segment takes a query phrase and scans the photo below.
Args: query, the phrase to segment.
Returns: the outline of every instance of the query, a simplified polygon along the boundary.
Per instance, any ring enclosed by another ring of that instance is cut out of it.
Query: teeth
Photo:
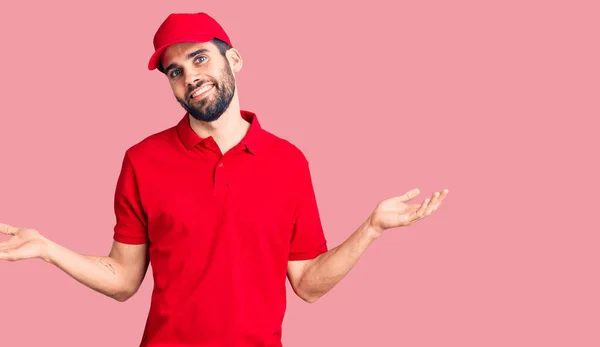
[[[196,97],[197,96],[206,91],[212,87],[212,85],[208,85],[206,86],[201,88],[192,94],[192,98]]]

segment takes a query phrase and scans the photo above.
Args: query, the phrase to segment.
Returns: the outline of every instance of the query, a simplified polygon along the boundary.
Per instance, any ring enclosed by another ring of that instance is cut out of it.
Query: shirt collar
[[[250,123],[250,128],[240,143],[242,145],[251,153],[255,155],[258,150],[260,142],[260,137],[262,130],[256,114],[251,112],[242,110],[241,115],[244,119]],[[197,135],[190,126],[188,113],[187,112],[177,125],[177,130],[182,141],[187,149],[190,150],[198,144],[207,140],[207,138],[203,138]]]

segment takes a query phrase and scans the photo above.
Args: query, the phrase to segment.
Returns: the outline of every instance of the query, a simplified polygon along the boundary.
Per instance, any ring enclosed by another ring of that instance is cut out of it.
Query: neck
[[[200,121],[188,115],[191,127],[197,135],[203,138],[212,137],[219,147],[223,155],[238,143],[244,138],[251,124],[241,117],[241,111],[236,91],[232,100],[228,108],[216,121],[210,122],[206,122]]]

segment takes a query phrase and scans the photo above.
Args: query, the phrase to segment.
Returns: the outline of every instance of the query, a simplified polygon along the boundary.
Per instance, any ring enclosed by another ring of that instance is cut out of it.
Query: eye
[[[171,78],[175,78],[176,77],[181,73],[180,69],[173,69],[169,74]]]
[[[197,63],[204,63],[202,62],[206,61],[206,56],[198,56],[193,60]]]

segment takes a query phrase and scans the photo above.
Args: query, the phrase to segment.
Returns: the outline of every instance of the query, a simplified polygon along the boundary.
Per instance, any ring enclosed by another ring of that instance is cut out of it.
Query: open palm
[[[4,224],[0,224],[0,232],[12,236],[9,240],[0,243],[0,260],[14,261],[35,258],[40,256],[44,241],[39,232],[33,229],[17,228]]]
[[[421,192],[417,189],[413,189],[402,195],[384,200],[379,203],[370,218],[371,225],[379,231],[391,228],[411,225],[429,215],[439,207],[441,203],[448,193],[448,190],[445,189],[440,192],[435,192],[432,197],[425,199],[422,203],[414,204],[408,202],[415,198]]]

